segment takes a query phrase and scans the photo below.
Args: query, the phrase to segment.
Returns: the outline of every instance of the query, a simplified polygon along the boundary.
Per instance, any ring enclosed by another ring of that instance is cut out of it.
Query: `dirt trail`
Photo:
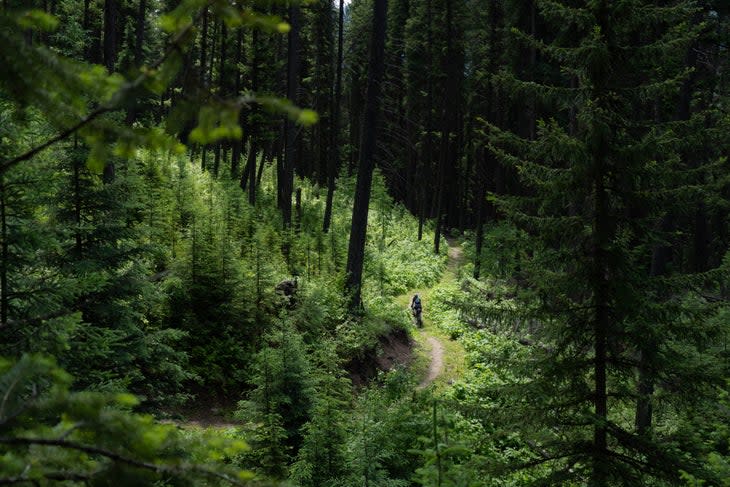
[[[448,273],[452,274],[453,277],[456,277],[459,268],[463,261],[464,257],[463,253],[463,249],[454,238],[447,239],[448,243],[448,249],[447,253],[448,257],[447,270]]]
[[[444,351],[443,346],[439,340],[432,336],[428,336],[427,340],[431,346],[431,361],[429,367],[427,376],[422,381],[416,389],[423,389],[429,385],[441,374],[443,367],[443,355]]]
[[[430,385],[437,378],[441,375],[444,367],[444,346],[441,341],[430,333],[426,328],[420,329],[430,347],[430,361],[427,374],[416,389],[422,389]],[[448,238],[448,261],[446,270],[442,278],[442,281],[454,279],[458,278],[458,272],[463,260],[463,250],[455,239]],[[428,322],[427,317],[424,321]]]

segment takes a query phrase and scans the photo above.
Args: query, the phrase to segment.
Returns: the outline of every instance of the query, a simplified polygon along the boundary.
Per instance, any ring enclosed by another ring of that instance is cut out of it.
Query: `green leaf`
[[[35,10],[29,10],[19,15],[16,19],[17,24],[23,28],[48,32],[53,31],[58,27],[59,21],[56,17],[41,10],[33,9]]]
[[[298,117],[296,121],[300,124],[305,126],[309,126],[314,124],[318,122],[318,114],[314,110],[308,109],[302,109],[300,112]]]
[[[87,161],[87,168],[93,173],[98,174],[102,174],[106,165],[106,161],[108,157],[108,152],[106,144],[103,142],[97,142],[92,145]]]
[[[139,404],[139,400],[132,394],[126,393],[120,393],[115,396],[116,401],[120,406],[129,407],[133,407]]]

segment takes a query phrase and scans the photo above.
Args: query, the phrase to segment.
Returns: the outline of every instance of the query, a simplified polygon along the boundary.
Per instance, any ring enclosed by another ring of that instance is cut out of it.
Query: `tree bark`
[[[356,314],[362,309],[361,294],[362,273],[367,230],[368,213],[377,138],[376,132],[380,107],[381,84],[384,72],[384,54],[386,23],[387,0],[374,0],[373,11],[373,21],[367,90],[367,98],[362,146],[359,163],[347,260],[345,290],[349,298],[350,312]]]
[[[206,80],[205,76],[207,61],[207,49],[208,27],[208,9],[207,6],[204,10],[202,17],[202,23],[200,47],[200,81],[201,85],[205,86],[205,82]]]
[[[143,58],[143,46],[145,35],[146,20],[147,0],[139,0],[136,23],[135,36],[135,41],[134,62],[136,67],[142,66]]]
[[[118,0],[105,0],[104,7],[104,27],[103,48],[104,64],[110,73],[114,73],[118,50],[118,37],[119,13],[119,7]]]
[[[608,267],[607,250],[610,240],[610,232],[607,222],[609,217],[607,195],[603,180],[605,173],[605,164],[600,156],[594,156],[594,162],[597,172],[595,186],[596,209],[594,223],[595,245],[593,258],[595,272],[593,279],[594,307],[595,311],[594,318],[594,410],[595,418],[593,446],[593,468],[591,485],[598,487],[605,487],[607,480],[606,463],[608,454],[607,447],[607,343],[610,320],[610,306],[608,298],[608,286],[606,272]]]
[[[331,222],[333,198],[337,173],[340,166],[340,152],[339,135],[342,93],[343,36],[344,14],[344,0],[339,0],[338,39],[337,64],[336,72],[335,91],[332,104],[333,108],[332,112],[331,135],[331,147],[328,172],[328,184],[323,225],[323,232],[328,233]]]
[[[236,73],[234,85],[234,95],[237,96],[241,93],[241,71],[239,67],[242,61],[243,41],[243,30],[238,28],[236,39],[235,59]],[[244,141],[244,136],[240,137],[232,145],[231,170],[230,172],[232,180],[238,178],[238,174],[241,156],[245,146]],[[242,115],[243,116],[239,116],[239,124],[241,124],[244,134],[246,132],[243,121],[246,117]]]
[[[458,85],[459,70],[457,53],[454,47],[454,30],[453,7],[452,2],[446,1],[446,56],[442,63],[446,74],[446,91],[443,101],[443,122],[441,134],[441,151],[439,159],[437,199],[436,204],[436,225],[434,237],[434,252],[439,255],[440,249],[440,238],[444,221],[444,210],[448,205],[447,199],[453,191],[449,191],[451,178],[447,178],[446,174],[449,170],[456,171],[457,151],[456,145],[452,139],[452,135],[456,132],[458,121],[459,100]],[[457,179],[456,175],[453,179]]]
[[[293,121],[287,118],[284,125],[285,156],[279,184],[281,188],[281,209],[285,228],[290,228],[292,221],[291,201],[293,190],[294,173],[298,155],[297,146],[297,127]],[[300,61],[300,32],[301,12],[298,4],[294,4],[289,7],[289,20],[291,28],[289,32],[288,43],[287,94],[287,98],[296,104],[299,87]]]
[[[74,203],[74,220],[75,226],[74,230],[75,242],[75,253],[77,259],[81,259],[83,250],[83,244],[81,230],[81,205],[80,176],[80,166],[81,162],[77,152],[78,142],[78,138],[74,138],[74,145],[73,168],[73,181]]]
[[[432,139],[433,127],[433,98],[434,92],[432,71],[430,68],[426,74],[427,78],[426,123],[424,150],[421,158],[423,167],[423,178],[419,186],[419,216],[418,239],[420,242],[423,237],[423,230],[425,219],[430,217],[432,212],[432,207],[431,200],[428,196],[429,192],[426,187],[426,182],[430,182],[432,178],[433,143]],[[432,0],[427,0],[426,8],[427,26],[427,56],[429,66],[433,64],[433,44],[432,21]]]
[[[147,0],[139,0],[135,26],[134,64],[134,68],[139,68],[142,66],[143,58],[143,47],[146,23],[146,18]],[[130,125],[136,121],[137,117],[137,102],[135,99],[127,112],[126,123]]]
[[[9,300],[8,293],[9,291],[8,278],[9,246],[8,239],[8,232],[6,212],[7,201],[4,180],[4,175],[0,172],[0,329],[4,328],[7,324],[9,319]]]
[[[593,318],[594,359],[593,364],[594,380],[593,403],[594,407],[591,486],[602,487],[608,485],[608,424],[607,375],[608,361],[607,348],[612,316],[611,294],[609,270],[611,266],[611,247],[615,237],[615,229],[612,221],[609,190],[606,185],[610,170],[606,155],[609,135],[604,131],[600,121],[594,121],[591,126],[593,143],[591,149],[594,197],[592,266]],[[603,42],[610,48],[611,29],[608,19],[606,0],[602,0],[594,7]],[[599,74],[589,79],[593,86],[591,97],[598,105],[606,103],[607,80]]]
[[[484,228],[484,216],[486,193],[486,183],[484,176],[486,172],[486,151],[483,149],[479,149],[478,161],[475,178],[476,208],[476,221],[475,250],[475,255],[473,276],[477,281],[480,277],[482,260],[481,256],[483,244]]]

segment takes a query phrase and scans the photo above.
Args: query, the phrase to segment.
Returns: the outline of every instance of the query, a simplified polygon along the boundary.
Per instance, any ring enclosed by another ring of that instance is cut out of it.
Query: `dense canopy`
[[[717,0],[2,0],[0,7],[0,485],[291,485],[308,486],[730,486],[730,118],[730,2]]]

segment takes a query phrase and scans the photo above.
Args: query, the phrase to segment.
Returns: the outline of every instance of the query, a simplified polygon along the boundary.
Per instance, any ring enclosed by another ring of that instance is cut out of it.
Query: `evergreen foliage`
[[[131,414],[127,409],[136,405],[136,398],[128,394],[108,394],[92,392],[73,392],[69,391],[70,377],[51,360],[35,355],[25,355],[16,362],[3,361],[0,378],[0,391],[4,399],[0,411],[0,450],[3,460],[0,472],[3,482],[14,484],[31,483],[77,485],[93,484],[136,485],[157,485],[170,482],[193,486],[203,481],[207,485],[242,485],[252,477],[250,473],[226,466],[214,459],[231,457],[248,447],[242,440],[220,442],[201,445],[187,440],[171,425],[155,424],[152,417]]]
[[[276,485],[327,486],[728,485],[728,275],[730,235],[728,170],[730,7],[720,0],[533,0],[524,2],[487,0],[318,0],[303,2],[228,0],[4,0],[0,10],[0,355],[0,485]],[[468,365],[426,387],[415,376],[425,353],[417,344],[436,336],[466,350]],[[403,301],[423,290],[425,329],[415,330]],[[413,352],[416,366],[376,372],[377,355],[392,361]],[[408,351],[390,352],[394,339]]]

